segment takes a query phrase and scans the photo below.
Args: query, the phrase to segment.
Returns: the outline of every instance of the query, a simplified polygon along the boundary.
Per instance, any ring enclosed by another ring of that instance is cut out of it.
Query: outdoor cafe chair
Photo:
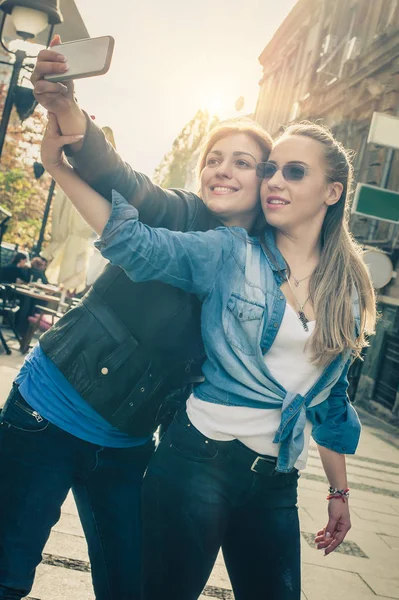
[[[13,287],[12,285],[6,285],[0,284],[0,314],[2,317],[2,325],[0,329],[0,341],[7,355],[11,354],[11,351],[7,343],[1,330],[5,326],[11,329],[14,335],[20,343],[21,339],[16,328],[16,321],[15,323],[16,315],[19,310],[19,305],[17,302]]]
[[[28,317],[29,326],[20,343],[20,349],[21,353],[25,353],[29,351],[32,340],[37,331],[44,332],[51,328],[69,309],[75,306],[80,300],[74,297],[66,298],[66,302],[60,302],[56,310],[40,305],[35,305],[33,315]]]

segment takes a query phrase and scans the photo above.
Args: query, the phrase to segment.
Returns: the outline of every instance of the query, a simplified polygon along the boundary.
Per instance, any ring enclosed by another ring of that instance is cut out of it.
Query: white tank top
[[[188,416],[193,425],[204,435],[211,439],[222,441],[229,441],[237,439],[255,452],[271,456],[278,456],[280,444],[272,443],[281,420],[281,409],[260,409],[256,408],[228,406],[204,401],[197,398],[192,394],[187,401],[187,410]],[[305,395],[314,384],[322,373],[323,367],[316,366],[311,362],[309,349],[304,347],[315,327],[315,321],[308,323],[309,332],[305,331],[294,309],[287,303],[282,322],[274,342],[268,352],[264,357],[265,363],[273,377],[289,392]],[[311,423],[307,420],[304,432],[305,437],[304,448],[295,465],[296,469],[303,470],[306,466],[311,429]]]

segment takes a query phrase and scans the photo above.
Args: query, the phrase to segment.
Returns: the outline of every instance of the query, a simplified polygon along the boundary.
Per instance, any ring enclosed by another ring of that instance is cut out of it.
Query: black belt
[[[217,440],[212,440],[214,442],[221,448],[226,444],[232,443],[239,447],[240,455],[239,461],[255,473],[267,476],[282,476],[299,472],[295,467],[287,473],[276,471],[277,461],[277,457],[274,457],[266,455],[260,455],[246,446],[239,440],[236,439],[231,442],[220,442]],[[185,408],[176,414],[175,418],[179,423],[185,427],[189,426],[195,428],[189,419]],[[205,436],[197,430],[200,435],[207,439],[211,440],[212,439]]]
[[[257,453],[246,446],[237,439],[234,443],[240,446],[242,453],[241,455],[245,456],[245,463],[249,466],[250,470],[258,474],[269,476],[277,476],[288,475],[299,471],[294,467],[287,473],[276,471],[277,461],[277,457],[265,455],[258,455]]]
[[[276,469],[277,462],[277,458],[273,457],[259,455],[256,457],[251,466],[251,471],[264,475],[268,475],[268,476],[277,474]]]

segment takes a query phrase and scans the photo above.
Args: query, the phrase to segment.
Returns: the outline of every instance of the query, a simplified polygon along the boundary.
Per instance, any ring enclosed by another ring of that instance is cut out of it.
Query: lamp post
[[[0,161],[7,129],[13,105],[16,104],[21,119],[27,118],[34,110],[36,104],[32,92],[30,107],[26,102],[26,89],[18,85],[19,76],[26,58],[35,58],[34,56],[30,56],[23,50],[12,51],[5,44],[3,37],[4,26],[6,19],[10,18],[15,28],[17,37],[24,40],[32,40],[49,25],[48,45],[51,39],[54,26],[62,22],[62,17],[59,7],[59,0],[1,0],[0,9],[3,13],[0,29],[0,44],[7,53],[14,56],[13,68],[0,126]],[[5,61],[0,61],[0,63],[10,65]],[[24,106],[22,106],[22,96],[24,100]]]
[[[44,212],[40,231],[38,240],[33,249],[35,255],[40,255],[44,238],[45,231],[49,215],[51,204],[55,189],[56,183],[52,177]],[[36,161],[33,166],[35,178],[38,179],[42,176],[45,171],[44,167],[41,163]]]

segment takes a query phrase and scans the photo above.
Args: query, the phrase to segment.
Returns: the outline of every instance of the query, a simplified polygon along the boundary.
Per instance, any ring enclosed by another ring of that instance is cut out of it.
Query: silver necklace
[[[308,332],[309,330],[308,325],[309,321],[306,316],[303,309],[310,297],[310,295],[308,296],[302,305],[300,303],[292,287],[288,277],[286,275],[286,280],[290,288],[294,298],[298,307],[298,314],[299,320],[300,320],[305,331]]]
[[[292,272],[290,272],[290,276],[291,276],[294,282],[295,287],[298,287],[301,282],[306,280],[310,278],[312,274],[309,275],[303,278],[299,279],[298,279],[294,276]]]

